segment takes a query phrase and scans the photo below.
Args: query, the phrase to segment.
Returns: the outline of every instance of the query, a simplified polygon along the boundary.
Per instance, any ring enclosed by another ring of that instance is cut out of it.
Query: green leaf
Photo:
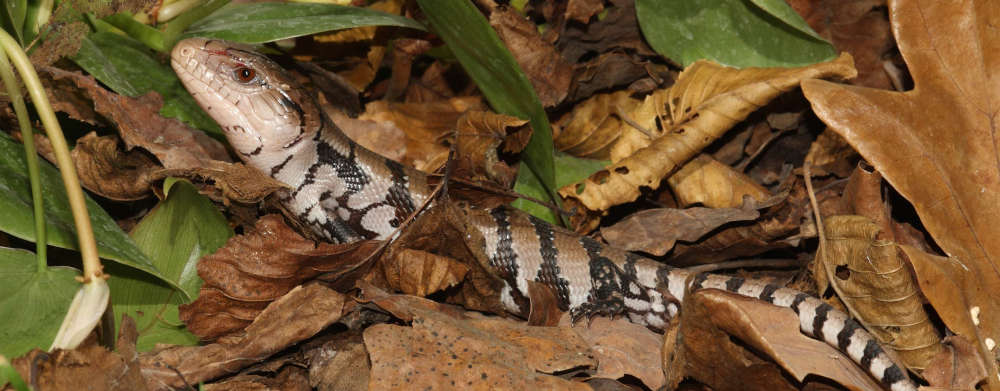
[[[555,156],[556,185],[557,189],[570,184],[575,183],[610,165],[610,161],[597,160],[578,158],[558,151]],[[531,170],[520,170],[514,189],[518,193],[540,199],[546,199],[547,193]],[[513,202],[512,206],[525,211],[544,220],[554,223],[558,221],[556,214],[551,209],[528,200],[518,199]]]
[[[109,272],[115,277],[108,281],[111,288],[113,307],[116,321],[120,320],[125,313],[135,319],[140,333],[136,348],[143,351],[151,350],[157,343],[192,345],[198,342],[198,338],[185,330],[178,316],[178,305],[186,303],[185,296],[195,298],[202,282],[197,275],[197,263],[202,256],[210,254],[226,243],[233,233],[225,218],[210,200],[200,195],[195,187],[186,181],[177,181],[168,179],[165,184],[166,198],[136,226],[131,235],[141,250],[153,255],[153,264],[187,294],[180,294],[177,290],[135,270],[119,267],[109,267]]]
[[[555,194],[555,177],[553,157],[552,134],[548,118],[532,86],[512,56],[483,16],[469,0],[442,1],[438,0],[417,0],[434,30],[444,41],[496,111],[508,115],[529,119],[534,133],[521,156],[527,167],[540,182],[546,193],[540,199],[560,201]]]
[[[16,391],[30,391],[30,389],[21,377],[19,373],[12,367],[5,357],[0,357],[0,384],[8,384]]]
[[[832,45],[822,39],[782,0],[707,0],[695,2],[683,0],[636,0],[636,11],[641,30],[652,47],[659,53],[686,66],[700,59],[709,59],[725,65],[737,67],[786,67],[801,66],[829,60],[837,55]]]
[[[0,247],[0,280],[4,281],[0,288],[0,354],[9,357],[17,357],[34,348],[48,349],[57,333],[68,308],[80,284],[74,278],[79,274],[76,270],[65,267],[53,267],[39,272],[34,253],[25,250]]]
[[[23,147],[4,133],[0,131],[0,217],[0,230],[19,238],[34,242],[35,237],[30,190]],[[163,275],[154,267],[149,259],[119,227],[113,219],[96,203],[90,197],[86,197],[87,210],[90,216],[100,256],[143,271],[163,279]],[[64,186],[59,173],[55,167],[43,161],[40,165],[41,183],[49,245],[73,250],[77,250],[77,235]]]
[[[164,43],[164,34],[159,30],[148,25],[136,21],[131,13],[123,12],[106,17],[102,20],[123,31],[130,37],[138,41],[155,50],[162,52],[166,50]]]
[[[313,3],[250,3],[248,4],[235,4],[228,6],[192,25],[184,35],[186,38],[194,36],[215,38],[247,43],[262,43],[340,29],[369,26],[396,26],[424,30],[421,24],[411,19],[400,16],[363,8]]]
[[[5,30],[15,37],[22,46],[24,45],[23,36],[23,31],[24,23],[27,11],[27,0],[3,0],[3,6],[0,10],[0,15],[2,15],[2,24]]]
[[[153,53],[141,43],[131,38],[107,32],[95,32],[84,38],[79,51],[72,59],[83,69],[117,93],[133,97],[141,95],[153,90],[163,96],[164,104],[159,113],[165,117],[176,118],[196,128],[221,136],[221,129],[193,99],[184,88],[170,67],[160,62]]]

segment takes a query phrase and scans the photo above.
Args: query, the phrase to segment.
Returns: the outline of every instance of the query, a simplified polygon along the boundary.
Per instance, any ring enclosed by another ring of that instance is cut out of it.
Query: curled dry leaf
[[[693,242],[709,232],[729,222],[754,220],[760,215],[758,211],[753,209],[723,208],[707,208],[695,207],[686,209],[661,208],[644,210],[633,214],[612,226],[601,229],[601,235],[611,245],[631,251],[641,251],[658,256],[662,256],[671,250],[677,240]]]
[[[503,151],[507,153],[520,152],[526,146],[532,132],[530,126],[524,126],[529,122],[518,118],[485,111],[469,111],[458,120],[456,128],[456,160],[453,171],[455,176],[497,184],[500,188],[509,188],[516,178],[516,170],[501,160],[498,154],[499,147],[503,144]]]
[[[198,274],[204,281],[196,301],[180,306],[180,317],[191,332],[206,340],[212,340],[240,331],[254,320],[263,308],[298,285],[322,274],[325,280],[350,280],[361,275],[371,265],[365,261],[379,242],[366,241],[343,245],[317,243],[302,237],[283,223],[279,216],[269,215],[261,218],[250,233],[233,237],[221,248],[211,255],[205,257],[198,263]]]
[[[759,201],[767,200],[771,195],[767,190],[744,174],[704,154],[700,154],[686,164],[667,180],[679,204],[683,206],[690,206],[698,203],[711,208],[737,208],[744,204],[744,196]]]
[[[602,212],[615,205],[636,200],[642,188],[657,189],[661,180],[720,136],[736,123],[783,92],[796,88],[802,80],[813,78],[847,78],[855,75],[850,55],[843,55],[834,61],[798,68],[749,68],[738,70],[703,61],[697,62],[681,73],[675,85],[668,90],[666,100],[668,111],[662,121],[665,129],[664,136],[655,140],[648,146],[579,182],[562,188],[559,192],[565,198],[577,201],[590,211]]]
[[[320,390],[358,390],[367,389],[371,370],[367,352],[360,334],[352,331],[347,333],[340,333],[333,340],[325,342],[320,346],[307,350],[305,354],[309,363],[309,377],[314,387]]]
[[[569,328],[551,327],[534,327],[501,319],[469,319],[457,318],[435,310],[417,306],[407,309],[413,319],[410,327],[387,324],[375,325],[365,330],[364,339],[372,364],[370,388],[385,390],[472,386],[496,389],[586,390],[591,389],[582,383],[549,375],[579,367],[594,367],[596,363],[583,340]]]
[[[82,185],[91,191],[109,199],[120,201],[136,200],[148,196],[150,187],[155,178],[151,173],[160,167],[150,156],[140,151],[134,150],[127,152],[118,149],[118,139],[114,137],[98,137],[94,131],[77,140],[71,154],[80,178]]]
[[[558,132],[553,139],[555,148],[576,156],[597,159],[610,160],[616,162],[630,155],[636,150],[648,146],[651,139],[661,136],[661,131],[656,125],[657,113],[655,108],[664,106],[665,89],[646,96],[644,99],[633,98],[628,90],[596,95],[577,105],[557,122]]]
[[[440,144],[440,140],[452,133],[459,118],[469,111],[486,109],[480,97],[458,97],[445,100],[417,103],[394,103],[380,100],[368,103],[365,107],[365,112],[354,121],[338,114],[334,119],[347,135],[357,142],[374,151],[427,172],[435,171],[447,160],[448,149]]]
[[[369,51],[364,58],[339,59],[342,61],[347,61],[358,64],[352,69],[338,73],[344,79],[357,91],[364,91],[369,84],[375,79],[377,71],[382,64],[387,51],[388,40],[380,38],[379,30],[385,30],[387,27],[373,26],[368,26],[341,30],[324,34],[313,35],[313,40],[319,43],[345,43],[364,42],[368,43]],[[387,0],[373,3],[368,9],[397,15],[402,12],[403,0]]]
[[[51,353],[36,349],[12,361],[12,365],[21,375],[24,380],[32,379],[32,386],[37,390],[72,391],[84,389],[103,390],[126,389],[141,391],[147,389],[139,363],[128,357],[124,357],[95,343],[87,343],[73,350],[56,350]],[[113,372],[116,376],[107,376]]]
[[[555,49],[553,45],[543,40],[535,23],[525,17],[512,7],[498,7],[489,15],[490,23],[513,56],[520,67],[529,79],[541,102],[544,107],[555,107],[567,96],[572,78],[572,65],[565,60]]]
[[[882,174],[895,189],[912,203],[923,224],[942,250],[952,258],[944,263],[916,265],[918,258],[911,258],[924,295],[950,330],[977,343],[989,374],[987,380],[990,389],[1000,390],[998,364],[984,342],[987,338],[1000,342],[1000,303],[996,294],[1000,289],[1000,205],[1000,172],[995,168],[1000,155],[995,147],[997,126],[996,114],[1000,109],[1000,32],[997,28],[1000,3],[986,0],[953,1],[913,0],[890,1],[890,14],[896,41],[914,81],[913,91],[895,92],[839,85],[818,81],[803,82],[803,91],[819,117],[843,137]],[[973,320],[972,308],[978,308],[979,319]],[[939,277],[950,281],[935,281]]]
[[[846,177],[853,171],[856,165],[852,163],[856,160],[857,152],[841,137],[835,132],[829,129],[825,129],[812,143],[806,156],[805,161],[810,163],[813,175],[820,176],[829,173],[841,178]]]
[[[216,343],[200,346],[176,346],[150,352],[141,356],[142,372],[149,390],[171,390],[206,381],[227,374],[236,372],[294,344],[311,337],[340,318],[347,297],[322,284],[314,283],[303,286],[298,286],[279,299],[269,304],[240,335],[230,339],[227,343]]]
[[[402,248],[393,253],[389,259],[379,264],[389,284],[404,293],[420,296],[425,296],[459,284],[464,278],[469,268],[464,264],[447,257],[440,256],[432,253],[413,249]]]
[[[154,155],[166,169],[189,169],[203,166],[214,160],[223,161],[231,161],[223,145],[200,131],[189,127],[176,119],[168,119],[159,115],[159,110],[162,105],[162,99],[155,91],[136,98],[119,95],[109,91],[98,85],[93,77],[84,75],[79,72],[70,72],[48,66],[46,70],[56,81],[67,77],[80,89],[87,92],[93,100],[96,112],[106,117],[116,124],[120,135],[128,150],[138,146],[145,149]]]
[[[799,386],[789,382],[778,366],[790,373],[796,380],[803,381],[809,374],[816,374],[833,380],[851,389],[876,391],[882,389],[866,372],[833,347],[803,335],[799,330],[799,319],[791,310],[717,290],[701,290],[686,298],[680,318],[678,342],[666,339],[669,361],[665,363],[670,384],[674,384],[685,376],[689,376],[715,389],[798,390]],[[750,346],[752,350],[734,342],[730,336]],[[762,354],[774,363],[757,355]]]
[[[867,218],[860,216],[832,216],[825,219],[826,242],[816,258],[816,274],[823,273],[852,315],[857,319],[885,346],[895,349],[907,367],[918,371],[924,368],[932,357],[941,351],[940,336],[923,307],[923,300],[910,272],[895,243],[880,239],[880,228]]]
[[[312,390],[309,380],[304,369],[290,365],[278,368],[272,376],[265,376],[254,374],[239,374],[214,383],[203,384],[199,385],[199,391],[233,391],[256,390],[307,391]]]

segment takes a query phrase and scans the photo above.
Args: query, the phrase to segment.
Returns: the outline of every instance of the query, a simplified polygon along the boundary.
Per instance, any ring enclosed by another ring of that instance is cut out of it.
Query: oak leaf
[[[894,35],[914,81],[913,91],[896,92],[838,85],[820,81],[803,82],[803,91],[819,117],[843,137],[877,169],[897,191],[911,202],[925,227],[950,260],[910,257],[923,292],[946,325],[957,334],[976,342],[985,361],[990,389],[1000,390],[997,364],[986,345],[985,340],[1000,341],[1000,251],[1000,173],[997,169],[997,114],[1000,110],[1000,29],[1000,2],[969,0],[965,1],[900,0],[889,2]],[[978,319],[972,318],[973,309],[978,310]]]

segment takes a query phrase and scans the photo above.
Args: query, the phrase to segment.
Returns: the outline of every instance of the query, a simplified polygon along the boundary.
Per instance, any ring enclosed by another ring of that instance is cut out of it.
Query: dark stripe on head
[[[565,310],[569,303],[569,295],[568,282],[561,277],[561,272],[558,263],[558,254],[559,252],[554,243],[555,235],[551,226],[547,223],[530,215],[529,220],[534,227],[539,243],[539,254],[542,260],[536,279],[540,282],[544,283],[555,290],[560,301],[560,308]]]
[[[766,284],[762,290],[758,298],[769,303],[774,303],[774,297],[773,295],[780,287],[774,284]]]
[[[823,327],[828,317],[829,312],[834,310],[833,307],[826,303],[821,303],[815,310],[815,317],[813,318],[812,327],[814,336],[821,341],[825,341],[825,335],[824,337]]]
[[[244,153],[240,152],[245,156],[250,157],[255,156],[261,153],[262,151],[262,144],[261,144],[254,150],[248,153]]]
[[[277,175],[293,157],[294,156],[290,154],[283,162],[273,167],[272,168],[270,174],[273,177]]]
[[[737,292],[742,287],[746,280],[744,278],[736,277],[731,277],[726,281],[725,286],[726,290],[730,292]]]

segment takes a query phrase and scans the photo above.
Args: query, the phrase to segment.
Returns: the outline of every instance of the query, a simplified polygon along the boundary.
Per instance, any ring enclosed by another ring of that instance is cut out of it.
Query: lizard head
[[[176,44],[171,54],[172,66],[183,84],[199,104],[223,129],[231,145],[245,161],[271,166],[269,160],[285,158],[300,141],[315,135],[323,121],[315,100],[304,94],[301,86],[273,61],[243,45],[217,40],[191,37]]]

